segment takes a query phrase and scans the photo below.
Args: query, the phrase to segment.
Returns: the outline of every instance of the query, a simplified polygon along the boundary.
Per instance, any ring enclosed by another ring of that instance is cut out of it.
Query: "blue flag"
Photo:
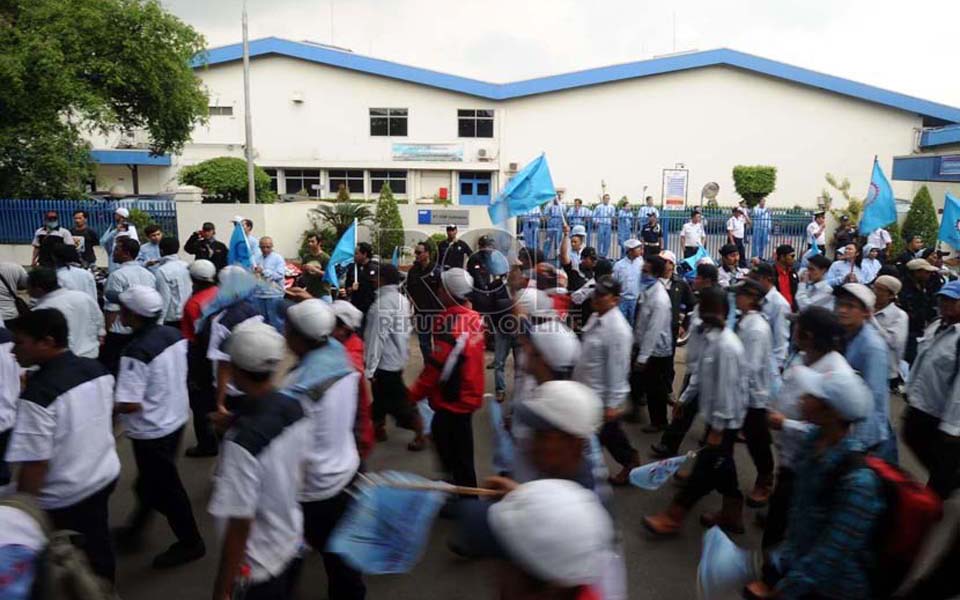
[[[234,265],[249,269],[253,267],[250,249],[241,221],[237,221],[233,232],[230,239],[228,258],[229,265]]]
[[[859,234],[865,236],[896,221],[897,217],[895,200],[892,188],[881,168],[877,159],[875,159],[869,190],[863,206],[863,211],[859,225]]]
[[[700,260],[704,258],[709,257],[708,251],[702,246],[700,246],[697,251],[694,255],[683,260],[684,263],[690,267],[688,273],[692,273],[695,274],[697,264]]]
[[[538,158],[527,165],[511,179],[497,198],[488,208],[488,212],[493,223],[498,224],[515,215],[524,214],[547,201],[556,197],[556,190],[553,183],[545,155],[541,154]]]
[[[394,267],[399,267],[399,246],[395,246],[392,257],[391,262]]]
[[[324,280],[328,281],[333,287],[339,287],[339,283],[336,271],[336,267],[340,267],[353,262],[356,245],[357,225],[356,220],[346,231],[340,239],[335,247],[324,274]]]
[[[941,225],[938,236],[938,240],[947,243],[956,251],[960,251],[960,200],[948,193],[946,193]]]
[[[819,244],[818,246],[815,236],[811,236],[809,241],[811,248],[809,252],[809,256],[814,256],[820,254]]]
[[[635,468],[630,472],[629,477],[630,483],[634,486],[649,490],[654,490],[658,489],[677,472],[680,468],[694,453],[674,457],[651,463]]]

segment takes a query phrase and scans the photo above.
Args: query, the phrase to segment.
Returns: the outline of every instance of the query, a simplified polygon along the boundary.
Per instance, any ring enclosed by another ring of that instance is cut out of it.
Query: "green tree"
[[[218,157],[181,169],[178,178],[181,183],[202,188],[206,197],[215,202],[246,202],[248,192],[248,178],[246,160],[234,157]],[[255,167],[254,179],[257,201],[263,203],[269,203],[275,201],[275,195],[270,188],[270,177],[261,167]]]
[[[886,228],[892,239],[890,252],[887,255],[887,260],[892,262],[905,251],[906,245],[902,234],[900,225],[898,222],[894,222],[886,227]]]
[[[78,197],[92,173],[88,144],[82,139],[85,132],[109,133],[124,130],[145,129],[154,153],[178,152],[189,138],[195,125],[207,116],[207,97],[190,61],[205,48],[202,36],[162,8],[158,0],[0,0],[0,197]]]
[[[733,167],[733,177],[736,191],[746,202],[749,207],[754,207],[764,198],[775,190],[777,168],[772,166],[746,166],[741,165]]]
[[[376,207],[375,216],[376,233],[374,251],[385,259],[392,256],[395,248],[404,246],[404,228],[398,205],[389,185],[385,183],[382,187]]]
[[[341,183],[338,187],[337,194],[335,201],[339,203],[350,203],[352,199],[348,190],[345,184]]]
[[[904,241],[915,235],[920,235],[927,246],[934,246],[938,237],[939,225],[937,213],[928,189],[924,184],[915,195],[905,219],[902,230]]]
[[[837,179],[834,175],[827,173],[825,179],[829,186],[841,194],[846,202],[845,206],[841,208],[832,208],[833,202],[832,195],[825,188],[821,193],[825,204],[824,208],[830,211],[834,217],[838,219],[845,215],[849,217],[851,224],[857,226],[862,215],[863,205],[863,200],[851,194],[851,184],[848,178],[844,178],[842,181]]]
[[[153,218],[149,213],[137,208],[132,208],[129,212],[129,222],[135,226],[138,232],[143,232],[147,226],[154,224]],[[175,231],[170,235],[176,235]]]
[[[373,215],[368,207],[355,203],[338,202],[331,204],[324,204],[310,210],[310,219],[315,229],[320,229],[326,225],[334,228],[337,241],[355,221],[360,225],[369,223],[373,219]]]

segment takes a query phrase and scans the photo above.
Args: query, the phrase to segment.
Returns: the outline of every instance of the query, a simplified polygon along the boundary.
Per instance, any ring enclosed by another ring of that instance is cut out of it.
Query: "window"
[[[315,197],[319,197],[320,171],[309,169],[302,170],[298,169],[285,169],[283,170],[285,184],[286,194],[290,194]]]
[[[494,110],[486,110],[460,109],[458,112],[458,135],[462,138],[493,138]]]
[[[389,108],[372,108],[369,110],[370,116],[370,136],[398,136],[403,137],[407,136],[407,109]]]
[[[265,168],[264,170],[270,177],[270,188],[274,193],[278,192],[278,170],[274,168]]]
[[[396,195],[402,195],[406,194],[407,177],[407,171],[401,171],[394,170],[390,171],[370,171],[371,185],[371,193],[378,195],[384,183],[389,184],[391,191]]]
[[[364,170],[331,170],[329,173],[329,185],[330,193],[334,195],[338,193],[340,185],[344,185],[350,194],[364,194]]]
[[[209,106],[208,108],[210,116],[233,116],[233,106]]]

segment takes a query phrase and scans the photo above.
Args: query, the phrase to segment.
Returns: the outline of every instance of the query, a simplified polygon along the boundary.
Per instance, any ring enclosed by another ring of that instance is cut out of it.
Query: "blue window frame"
[[[459,204],[464,205],[489,205],[491,201],[491,177],[490,173],[482,172],[459,172]]]

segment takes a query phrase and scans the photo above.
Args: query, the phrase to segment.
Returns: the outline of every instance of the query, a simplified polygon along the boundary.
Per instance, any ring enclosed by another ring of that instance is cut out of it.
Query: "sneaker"
[[[160,569],[172,568],[198,560],[205,556],[206,551],[204,543],[201,540],[194,544],[188,545],[178,541],[172,545],[165,551],[155,557],[152,564],[153,568]]]

